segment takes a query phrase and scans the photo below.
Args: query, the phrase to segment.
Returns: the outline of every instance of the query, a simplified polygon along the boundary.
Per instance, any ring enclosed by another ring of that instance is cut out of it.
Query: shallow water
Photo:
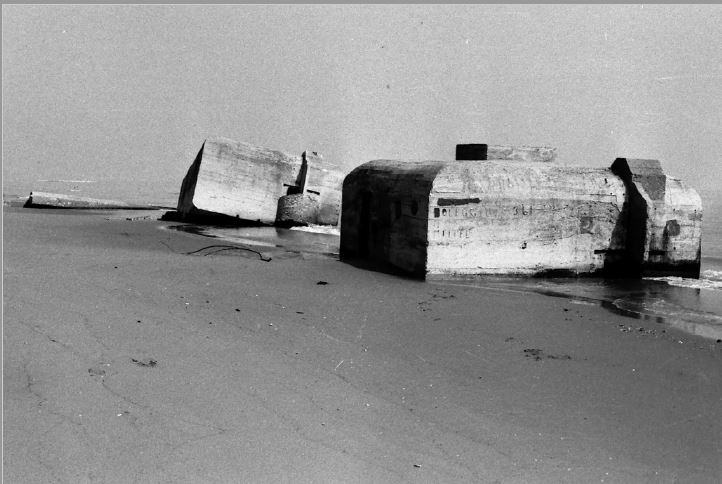
[[[478,278],[472,281],[441,282],[441,284],[449,283],[469,285],[485,288],[534,292],[547,295],[567,298],[571,303],[582,304],[596,304],[628,316],[661,325],[667,325],[692,334],[714,339],[722,339],[722,286],[716,284],[720,281],[709,280],[701,276],[700,280],[676,278],[685,281],[686,285],[669,284],[666,280],[644,279],[559,278],[542,279],[530,278]]]
[[[337,233],[312,232],[313,231],[272,227],[228,227],[206,226],[188,224],[169,225],[168,229],[186,232],[235,243],[263,247],[283,249],[288,252],[325,255],[331,257],[337,258],[339,251],[339,237]]]

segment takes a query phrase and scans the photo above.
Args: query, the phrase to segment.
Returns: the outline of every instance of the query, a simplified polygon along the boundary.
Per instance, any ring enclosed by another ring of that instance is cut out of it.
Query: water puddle
[[[300,254],[314,254],[338,259],[339,247],[339,237],[336,229],[323,231],[317,229],[303,230],[272,227],[226,227],[185,224],[186,225],[171,225],[165,228],[217,239],[232,243],[267,248],[273,248],[282,251]]]

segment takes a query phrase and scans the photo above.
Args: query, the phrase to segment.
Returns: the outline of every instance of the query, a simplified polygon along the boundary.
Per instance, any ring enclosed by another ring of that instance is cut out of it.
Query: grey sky
[[[556,145],[561,162],[606,167],[618,156],[659,158],[669,173],[681,177],[705,195],[720,193],[722,142],[722,7],[715,5],[524,6],[520,5],[235,6],[179,5],[135,6],[3,5],[3,163],[6,182],[61,178],[143,181],[162,187],[179,187],[183,175],[206,137],[219,135],[293,153],[312,149],[348,168],[375,158],[452,159],[456,142]]]

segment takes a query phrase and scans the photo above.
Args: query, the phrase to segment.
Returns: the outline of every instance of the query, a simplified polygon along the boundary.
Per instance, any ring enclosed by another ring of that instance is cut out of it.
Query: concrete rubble
[[[344,180],[340,255],[343,260],[359,260],[422,277],[487,274],[564,275],[597,274],[620,276],[665,275],[699,276],[702,204],[696,192],[678,180],[664,174],[658,161],[617,159],[611,168],[565,167],[552,161],[555,150],[546,148],[489,147],[484,145],[462,145],[456,153],[467,157],[476,152],[480,158],[449,161],[419,161],[376,160],[357,167]],[[485,159],[489,152],[500,159]]]

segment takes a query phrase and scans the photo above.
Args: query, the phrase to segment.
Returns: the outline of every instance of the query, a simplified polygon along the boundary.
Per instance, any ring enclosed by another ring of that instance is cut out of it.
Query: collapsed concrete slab
[[[660,196],[658,171],[645,174],[620,176],[623,166],[619,161],[612,169],[563,166],[539,160],[482,160],[424,161],[376,160],[357,167],[344,180],[340,255],[343,260],[359,260],[423,277],[487,274],[544,274],[577,275],[581,274],[640,275],[650,273],[695,276],[699,275],[702,203],[696,193],[677,180],[665,177],[665,194]],[[653,200],[644,187],[645,182],[653,194]]]
[[[135,205],[122,201],[91,198],[56,193],[38,192],[32,192],[23,206],[27,208],[53,208],[76,209],[113,209],[136,210],[148,210],[156,207],[148,205]]]
[[[318,224],[337,225],[339,217],[343,173],[314,152],[304,152],[300,157],[223,138],[212,138],[205,141],[182,183],[177,209],[182,219],[215,219],[223,217],[240,221],[264,224]],[[300,194],[303,203],[294,203]]]

